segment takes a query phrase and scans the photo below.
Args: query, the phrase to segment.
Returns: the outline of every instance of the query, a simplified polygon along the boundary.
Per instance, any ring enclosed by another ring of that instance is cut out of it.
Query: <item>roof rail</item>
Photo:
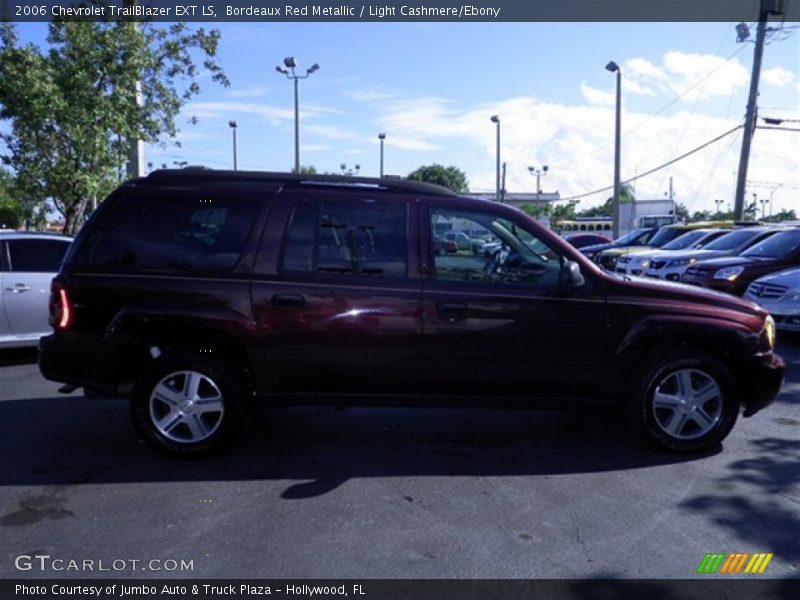
[[[190,166],[180,169],[162,169],[153,171],[145,178],[149,181],[164,181],[181,180],[250,181],[279,182],[301,185],[329,185],[384,189],[391,191],[402,191],[439,196],[456,196],[456,193],[442,186],[401,178],[388,177],[380,178],[338,175],[314,175],[279,172],[218,170],[200,166]]]

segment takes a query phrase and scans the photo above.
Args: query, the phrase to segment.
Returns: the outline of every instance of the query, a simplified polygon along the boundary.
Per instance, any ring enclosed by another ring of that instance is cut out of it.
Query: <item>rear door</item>
[[[411,243],[410,227],[416,204],[406,197],[375,190],[351,188],[337,190],[300,188],[283,192],[276,202],[259,251],[251,288],[258,339],[258,348],[275,385],[284,392],[349,393],[356,403],[358,394],[401,393],[416,390],[421,338],[421,287],[416,246]]]
[[[68,239],[16,238],[2,241],[2,250],[5,255],[5,269],[2,275],[2,303],[10,335],[19,338],[37,338],[50,332],[48,306],[51,281],[57,272],[70,243]]]

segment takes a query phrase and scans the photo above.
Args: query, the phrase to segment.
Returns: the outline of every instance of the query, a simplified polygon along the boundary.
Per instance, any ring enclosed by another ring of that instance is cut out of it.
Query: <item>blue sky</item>
[[[385,172],[404,175],[423,164],[455,165],[467,172],[472,191],[493,190],[495,178],[495,129],[488,116],[497,113],[501,117],[502,160],[508,163],[508,191],[534,191],[535,184],[526,167],[547,164],[551,169],[541,188],[569,197],[610,185],[613,178],[613,75],[603,68],[610,59],[621,65],[623,74],[623,179],[644,172],[702,144],[743,122],[754,44],[737,44],[733,23],[407,23],[228,23],[217,25],[222,32],[220,59],[233,85],[224,89],[204,77],[201,92],[186,108],[179,122],[182,147],[147,147],[147,159],[157,165],[180,161],[220,168],[232,166],[230,119],[239,122],[239,168],[288,171],[293,165],[293,100],[291,83],[273,69],[286,56],[296,56],[302,72],[316,61],[321,69],[301,84],[301,163],[332,172],[359,164],[363,175],[377,175],[379,158],[378,132],[386,132]],[[672,175],[677,199],[692,210],[713,209],[715,198],[732,199],[742,133],[737,133],[678,163],[636,182],[637,197],[663,197]],[[774,198],[773,208],[800,208],[800,178],[800,132],[758,130],[754,139],[749,180],[785,184],[774,192],[766,185],[753,186],[747,194]],[[800,37],[791,26],[774,36],[766,47],[759,103],[762,115],[800,120]],[[45,30],[42,24],[21,24],[23,39],[41,40]],[[600,204],[609,193],[582,198],[581,208]],[[189,125],[190,116],[198,117],[198,125]]]

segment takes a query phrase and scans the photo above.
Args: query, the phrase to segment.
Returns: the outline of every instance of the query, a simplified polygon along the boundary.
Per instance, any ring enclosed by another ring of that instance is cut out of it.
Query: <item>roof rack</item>
[[[391,191],[409,191],[427,195],[444,196],[457,196],[455,192],[438,185],[400,178],[390,177],[379,178],[338,175],[311,175],[280,172],[217,170],[201,166],[188,166],[181,169],[162,169],[151,172],[145,179],[151,181],[194,180],[192,181],[213,180],[281,182],[302,185],[328,185],[383,189]]]

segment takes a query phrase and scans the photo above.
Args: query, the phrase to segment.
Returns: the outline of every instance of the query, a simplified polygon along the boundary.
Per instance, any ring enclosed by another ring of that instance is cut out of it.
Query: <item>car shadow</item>
[[[621,415],[611,412],[570,412],[457,409],[356,408],[341,410],[312,407],[271,410],[256,406],[235,443],[220,453],[201,460],[166,459],[136,439],[125,402],[68,396],[51,398],[0,402],[0,485],[67,485],[97,483],[232,480],[291,480],[281,497],[295,499],[319,496],[354,478],[441,475],[493,476],[597,472],[648,467],[697,459],[658,451],[632,437]]]
[[[704,517],[731,531],[737,539],[752,547],[764,552],[773,552],[780,561],[798,564],[800,560],[800,511],[785,501],[797,504],[800,487],[800,439],[786,439],[774,437],[750,441],[751,456],[731,463],[718,478],[715,487],[721,494],[707,494],[690,498],[681,505],[686,509],[703,513]],[[730,551],[741,551],[738,547]]]

